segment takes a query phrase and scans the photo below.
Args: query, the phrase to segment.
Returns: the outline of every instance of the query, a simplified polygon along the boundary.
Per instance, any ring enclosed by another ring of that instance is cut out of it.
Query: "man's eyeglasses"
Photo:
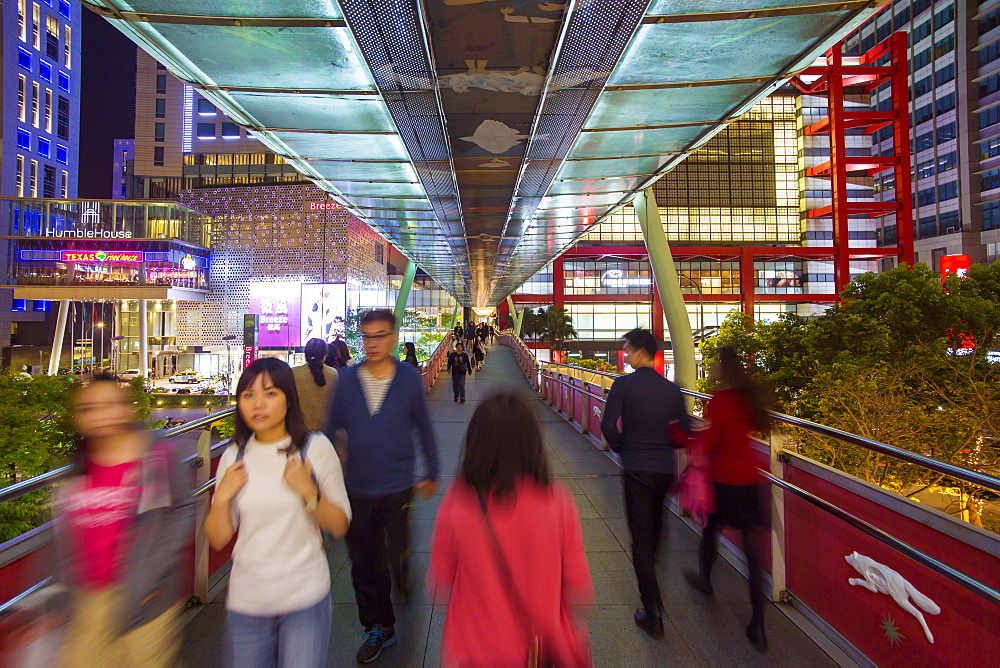
[[[371,335],[363,334],[362,333],[361,337],[364,342],[379,343],[383,341],[388,337],[392,336],[393,334],[391,331],[390,333],[376,334]]]

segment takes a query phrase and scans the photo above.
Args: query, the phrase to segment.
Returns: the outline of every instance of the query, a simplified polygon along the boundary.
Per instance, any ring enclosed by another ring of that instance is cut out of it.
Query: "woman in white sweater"
[[[340,463],[331,443],[323,434],[306,431],[291,369],[281,360],[265,357],[248,366],[238,382],[234,442],[220,458],[213,504],[204,524],[212,548],[222,549],[240,529],[234,548],[227,604],[227,663],[231,666],[292,666],[304,668],[325,665],[331,625],[330,573],[322,542],[321,529],[338,539],[346,533],[351,515]]]

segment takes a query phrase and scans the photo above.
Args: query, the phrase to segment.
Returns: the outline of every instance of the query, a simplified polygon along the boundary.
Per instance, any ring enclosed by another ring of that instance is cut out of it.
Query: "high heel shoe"
[[[766,636],[763,622],[752,622],[746,628],[746,633],[749,640],[754,649],[760,653],[767,653],[768,643]]]

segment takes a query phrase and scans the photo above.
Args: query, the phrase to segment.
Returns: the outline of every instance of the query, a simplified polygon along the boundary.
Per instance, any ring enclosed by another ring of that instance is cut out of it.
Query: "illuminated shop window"
[[[624,333],[638,327],[649,329],[651,325],[651,306],[648,302],[644,304],[626,303],[595,303],[593,304],[567,304],[566,308],[571,316],[580,340],[618,340]]]

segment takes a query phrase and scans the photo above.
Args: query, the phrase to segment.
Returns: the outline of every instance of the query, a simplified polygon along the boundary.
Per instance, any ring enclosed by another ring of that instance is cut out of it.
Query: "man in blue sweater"
[[[392,311],[382,309],[366,312],[358,326],[362,336],[366,358],[359,366],[342,368],[325,432],[332,438],[341,427],[347,431],[347,457],[344,477],[354,516],[346,537],[352,568],[351,573],[359,610],[359,619],[365,630],[366,640],[357,653],[358,663],[368,663],[377,659],[383,648],[395,642],[395,617],[391,599],[390,561],[402,595],[408,596],[407,550],[408,512],[414,492],[425,500],[433,495],[438,485],[438,462],[436,445],[419,370],[392,357],[397,348],[396,319]],[[426,471],[414,490],[416,450],[414,431],[418,431]]]
[[[632,541],[633,562],[643,607],[635,611],[634,622],[654,639],[663,639],[662,604],[655,569],[655,558],[661,535],[663,503],[676,478],[675,448],[684,444],[674,442],[672,431],[685,435],[690,432],[690,420],[679,387],[659,374],[653,367],[658,344],[650,331],[636,328],[624,335],[627,361],[635,372],[615,379],[610,390],[601,423],[601,430],[610,448],[621,455],[623,468],[623,490],[627,519]],[[617,426],[620,418],[622,423],[622,430]]]

